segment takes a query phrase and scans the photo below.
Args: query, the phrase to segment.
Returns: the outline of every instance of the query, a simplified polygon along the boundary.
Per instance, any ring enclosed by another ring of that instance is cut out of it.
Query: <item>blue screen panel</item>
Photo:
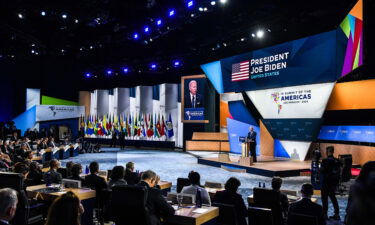
[[[322,127],[319,134],[318,139],[323,140],[345,141],[362,142],[375,143],[375,126],[322,126]]]

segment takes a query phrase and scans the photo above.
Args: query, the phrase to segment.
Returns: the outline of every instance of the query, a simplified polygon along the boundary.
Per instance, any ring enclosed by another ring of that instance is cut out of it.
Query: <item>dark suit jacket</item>
[[[204,107],[204,102],[203,97],[199,94],[197,92],[196,97],[196,101],[195,108],[200,108]],[[184,107],[187,108],[193,108],[193,104],[190,97],[190,92],[186,95],[185,96],[184,103]]]
[[[256,142],[256,138],[257,134],[254,130],[252,133],[250,131],[247,136],[248,139],[252,139],[255,143]]]
[[[317,218],[318,225],[326,225],[326,221],[323,215],[323,209],[321,205],[314,203],[309,199],[305,198],[302,199],[291,204],[289,208],[288,217],[293,213],[306,215],[313,216]]]
[[[245,205],[244,201],[241,195],[237,193],[225,190],[223,191],[216,192],[212,201],[214,203],[218,203],[234,205],[236,210],[239,225],[247,225],[245,217],[247,217],[247,209]]]
[[[160,216],[164,216],[165,217],[174,215],[174,210],[172,206],[166,202],[166,201],[163,197],[160,190],[155,188],[150,188],[150,186],[146,183],[142,181],[137,185],[147,188],[146,189],[147,197],[146,206],[148,210],[149,220],[151,225],[159,225],[160,223]]]
[[[102,189],[106,189],[107,187],[107,183],[106,183],[104,178],[99,176],[95,174],[90,174],[85,177],[85,185],[90,188],[100,192]]]
[[[140,179],[139,175],[135,172],[132,172],[128,170],[126,170],[124,179],[127,183],[129,185],[134,185],[139,183]]]
[[[61,183],[62,181],[62,175],[60,173],[50,169],[50,170],[43,175],[43,178],[46,183],[47,183],[47,179],[48,180],[52,183]]]

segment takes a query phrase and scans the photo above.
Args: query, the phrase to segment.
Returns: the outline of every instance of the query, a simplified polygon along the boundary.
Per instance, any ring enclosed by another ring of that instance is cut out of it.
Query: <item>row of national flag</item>
[[[134,114],[127,114],[113,115],[107,114],[101,117],[96,115],[82,116],[79,118],[80,130],[84,130],[85,136],[91,136],[93,135],[106,137],[114,135],[112,134],[122,135],[126,138],[144,137],[147,138],[158,138],[165,137],[169,139],[174,136],[172,117],[170,113],[166,122],[163,115],[157,114],[144,114],[136,113]]]

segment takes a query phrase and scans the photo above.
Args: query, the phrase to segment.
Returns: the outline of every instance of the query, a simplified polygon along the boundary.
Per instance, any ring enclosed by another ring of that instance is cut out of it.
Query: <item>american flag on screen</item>
[[[232,71],[231,78],[232,82],[241,81],[241,80],[245,80],[249,79],[249,61],[242,61],[244,62],[237,63],[232,65]]]

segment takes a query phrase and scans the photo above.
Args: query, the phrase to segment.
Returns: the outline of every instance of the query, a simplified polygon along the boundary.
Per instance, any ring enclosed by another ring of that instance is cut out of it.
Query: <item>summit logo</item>
[[[279,115],[282,109],[282,106],[280,97],[280,93],[278,92],[273,93],[271,95],[272,100],[273,98],[274,103],[276,103],[278,111],[278,113]]]

